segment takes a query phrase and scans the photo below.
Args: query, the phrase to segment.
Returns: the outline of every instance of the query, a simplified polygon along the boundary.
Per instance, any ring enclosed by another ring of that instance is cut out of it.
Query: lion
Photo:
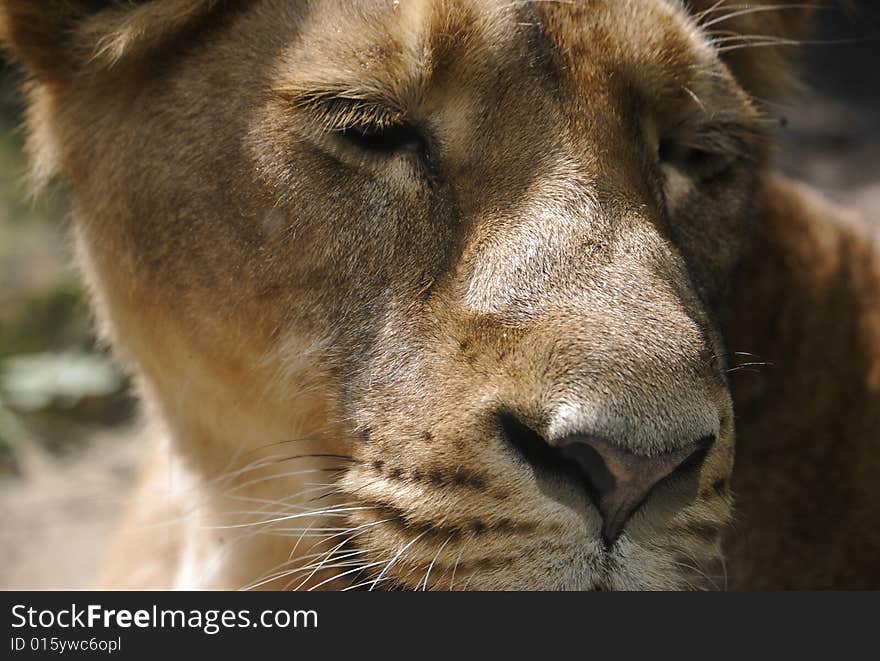
[[[791,89],[790,48],[810,28],[811,4],[736,3],[712,0],[325,0],[314,2],[283,0],[1,0],[3,44],[27,72],[29,152],[37,184],[58,177],[71,192],[77,260],[89,287],[98,331],[132,375],[155,444],[106,563],[101,585],[114,588],[193,589],[619,590],[880,588],[880,246],[877,227],[772,171],[769,116],[762,101]]]

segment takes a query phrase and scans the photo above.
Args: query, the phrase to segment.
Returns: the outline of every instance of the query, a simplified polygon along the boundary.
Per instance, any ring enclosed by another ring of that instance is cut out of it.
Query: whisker
[[[282,569],[300,561],[314,558],[315,559],[323,557],[326,553],[322,552],[305,555],[280,563],[263,573],[256,581],[241,589],[246,591],[260,586],[268,582],[281,579],[295,571],[304,571],[313,567],[313,563],[302,567],[296,567],[291,570],[287,570],[281,571]],[[349,553],[345,556],[337,558],[341,560],[348,557],[371,552],[370,550],[357,550]]]
[[[335,552],[351,541],[351,537],[343,540],[336,546],[331,549],[326,555],[326,557],[317,564],[309,575],[296,587],[294,591],[298,591],[307,584],[310,579],[321,569],[324,564],[330,560]]]
[[[434,557],[429,566],[424,579],[423,584],[423,591],[427,591],[428,582],[432,569],[443,550],[453,537],[451,534],[444,542],[440,547]]]
[[[301,459],[316,458],[321,459],[325,458],[330,459],[336,459],[346,461],[357,464],[361,462],[353,457],[346,455],[327,453],[314,453],[312,454],[303,454],[289,455],[282,458],[277,463]]]
[[[361,531],[350,537],[348,541],[361,534],[370,528],[395,520],[391,518],[380,520],[380,521],[363,524],[351,529],[352,532],[357,531]],[[342,535],[347,533],[338,533],[340,534],[329,537],[326,541]],[[309,551],[313,550],[317,544],[317,543],[307,550]]]
[[[214,530],[215,529],[233,529],[264,525],[311,516],[344,516],[349,512],[363,510],[377,509],[375,507],[367,506],[358,506],[360,507],[339,508],[306,512],[298,514],[283,516],[256,522],[219,526],[204,526],[204,529]]]
[[[270,506],[276,506],[282,510],[287,511],[294,509],[311,510],[315,510],[315,508],[298,501],[303,497],[314,492],[337,488],[335,484],[328,484],[324,485],[315,484],[307,486],[301,490],[279,499],[273,499],[244,496],[236,496],[227,494],[223,494],[224,497],[236,502],[245,503],[252,503],[256,505],[264,505],[259,510],[260,513],[265,513]]]
[[[307,591],[313,591],[321,587],[326,584],[337,580],[352,573],[360,571],[361,572],[373,567],[383,564],[383,560],[379,562],[372,563],[365,565],[360,565],[355,568],[332,577],[324,580],[316,585],[309,588]]]
[[[781,39],[770,42],[763,42],[740,44],[724,47],[716,50],[720,53],[724,53],[739,50],[746,48],[755,48],[789,46],[824,45],[851,45],[857,43],[862,40],[852,39],[830,40],[802,40]]]
[[[223,493],[232,494],[255,485],[271,481],[315,473],[342,472],[349,470],[346,468],[314,468],[282,473],[273,473],[272,475],[255,478],[231,488]]]
[[[698,96],[687,86],[683,86],[684,91],[693,99],[698,106],[704,113],[708,114],[707,108]]]
[[[405,552],[429,532],[429,530],[425,530],[406,545],[391,559],[379,575],[371,587],[370,592],[374,589],[375,585],[379,582],[391,566],[396,563]]]
[[[340,487],[340,492],[349,495],[353,495],[363,490],[373,486],[382,482],[385,478],[381,478],[364,484],[354,489],[347,489]],[[326,496],[320,497],[314,500],[320,500]]]
[[[369,585],[375,586],[376,581],[372,581],[368,580],[368,581],[353,585],[342,589],[343,592],[348,591],[359,589],[365,587]],[[386,578],[381,582],[388,582],[394,579],[390,578]]]
[[[453,588],[456,572],[463,555],[464,549],[463,547],[459,553],[456,561],[454,565],[450,581],[450,585],[449,590],[453,592]]]
[[[394,519],[387,519],[376,522],[372,522],[367,524],[363,524],[343,533],[331,536],[324,540],[326,542],[342,535],[348,535],[345,539],[327,553],[328,558],[338,549],[351,542],[357,537],[365,533],[371,528],[393,520]],[[318,567],[308,578],[295,589],[298,590],[309,580],[320,567]],[[309,550],[310,551],[320,542],[316,542]]]
[[[703,17],[712,13],[719,10],[721,5],[725,4],[726,0],[717,0],[713,5],[706,9],[696,14],[695,17],[698,23],[702,20]],[[727,6],[723,9],[730,9],[732,8]]]
[[[743,5],[728,7],[724,9],[735,9],[729,13],[705,23],[700,26],[705,29],[717,24],[742,16],[774,11],[778,11],[796,9],[831,9],[828,7],[818,6],[814,4],[809,4],[802,3],[798,4],[781,4],[765,6]]]
[[[357,434],[352,434],[348,435],[335,435],[326,438],[322,437],[305,437],[294,439],[290,439],[271,443],[254,448],[246,452],[243,456],[269,448],[296,443],[309,443],[307,442],[324,443],[342,440],[357,440],[362,437]]]
[[[264,516],[269,512],[265,508],[255,510],[248,510],[244,509],[238,510],[227,510],[222,513],[226,516],[233,517],[243,517],[259,515]],[[329,510],[331,508],[318,509],[292,504],[274,512],[281,517],[282,511],[301,510],[300,514],[304,516]],[[266,520],[256,521],[248,525],[261,525],[273,522],[274,520]],[[334,507],[348,507],[357,503],[353,501],[349,503],[341,503]],[[284,520],[282,517],[277,520]]]
[[[726,559],[722,550],[720,540],[716,546],[716,554],[720,565],[722,570],[724,591],[728,591],[729,587],[728,578],[728,573],[726,563]]]
[[[335,562],[332,564],[327,564],[322,567],[324,571],[336,569],[341,569],[352,568],[351,571],[341,575],[347,575],[351,573],[359,574],[368,568],[383,563],[365,564],[359,560],[354,560],[346,562]],[[318,585],[308,589],[305,591],[310,591],[339,578],[338,574],[323,581]],[[283,589],[285,591],[290,591],[292,586],[296,579],[294,578],[287,582]],[[287,575],[293,575],[313,568],[312,567],[302,570],[291,570]],[[303,586],[301,585],[292,591],[297,591]],[[311,579],[312,575],[308,578]]]

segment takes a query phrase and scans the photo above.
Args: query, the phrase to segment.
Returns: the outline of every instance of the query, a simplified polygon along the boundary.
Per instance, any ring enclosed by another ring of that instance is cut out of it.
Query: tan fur
[[[869,486],[880,423],[871,404],[877,385],[876,242],[765,171],[767,144],[762,117],[750,95],[768,95],[788,82],[782,59],[743,49],[721,56],[704,28],[722,5],[672,0],[556,3],[459,0],[226,2],[162,0],[134,3],[1,1],[0,34],[32,74],[29,145],[40,178],[58,172],[73,192],[78,252],[103,333],[133,372],[150,416],[162,424],[157,449],[107,566],[106,585],[132,587],[339,587],[356,584],[439,589],[619,589],[723,587],[720,536],[733,517],[730,490],[736,420],[741,454],[733,479],[747,536],[734,540],[727,558],[737,587],[877,585],[878,575],[866,559],[880,544],[871,534],[817,567],[807,558],[850,529],[876,521],[878,499]],[[641,456],[676,451],[702,438],[716,439],[701,464],[658,485],[610,550],[601,545],[598,513],[577,481],[526,462],[510,439],[525,428],[550,442],[574,434],[593,434]],[[773,462],[769,442],[797,455],[793,416],[819,388],[828,404],[812,422],[816,448],[850,448],[822,492],[833,511],[814,528],[804,516],[817,488],[798,457]],[[826,327],[805,317],[823,280],[843,273],[835,300],[860,351],[815,363]],[[769,353],[781,365],[769,403],[727,378],[739,352]],[[785,39],[801,32],[808,11],[733,15],[717,26],[743,36],[758,28]],[[423,137],[417,148],[376,153],[346,137],[340,129],[410,125]],[[776,310],[778,296],[792,303],[779,329],[756,313]],[[824,257],[793,271],[788,255],[813,250]],[[860,456],[858,486],[834,496]],[[788,353],[788,338],[801,338],[811,354]],[[768,473],[789,488],[767,493]]]

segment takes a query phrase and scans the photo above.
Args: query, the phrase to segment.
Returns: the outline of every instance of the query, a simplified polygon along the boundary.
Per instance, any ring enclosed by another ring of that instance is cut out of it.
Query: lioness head
[[[105,331],[164,420],[179,455],[213,499],[210,530],[250,529],[223,580],[239,584],[263,575],[304,587],[312,575],[373,587],[508,589],[698,588],[715,577],[719,534],[732,515],[728,484],[734,453],[734,418],[726,374],[728,358],[718,322],[726,289],[748,234],[765,157],[764,121],[750,94],[767,95],[783,76],[777,52],[744,49],[753,39],[792,36],[808,10],[697,0],[601,0],[574,2],[459,0],[57,1],[3,0],[3,30],[7,44],[31,72],[30,147],[39,174],[59,172],[73,193],[78,251]],[[246,509],[260,515],[234,524]]]

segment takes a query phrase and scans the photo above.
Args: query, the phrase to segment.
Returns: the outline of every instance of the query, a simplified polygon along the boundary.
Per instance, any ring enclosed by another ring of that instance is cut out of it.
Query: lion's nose
[[[646,456],[635,454],[615,444],[586,435],[572,435],[555,444],[563,457],[578,466],[591,489],[593,498],[603,520],[602,535],[605,545],[611,545],[619,536],[628,520],[658,483],[685,466],[689,467],[702,458],[714,439],[709,437],[680,449],[652,456]]]
[[[645,500],[657,484],[677,471],[683,471],[700,464],[715,440],[715,436],[707,436],[672,451],[650,455],[637,454],[618,444],[587,434],[573,434],[554,441],[547,441],[536,432],[520,422],[515,416],[503,415],[501,421],[503,434],[536,467],[556,472],[576,470],[582,478],[603,522],[601,534],[606,546],[610,546],[620,535],[631,516]]]

